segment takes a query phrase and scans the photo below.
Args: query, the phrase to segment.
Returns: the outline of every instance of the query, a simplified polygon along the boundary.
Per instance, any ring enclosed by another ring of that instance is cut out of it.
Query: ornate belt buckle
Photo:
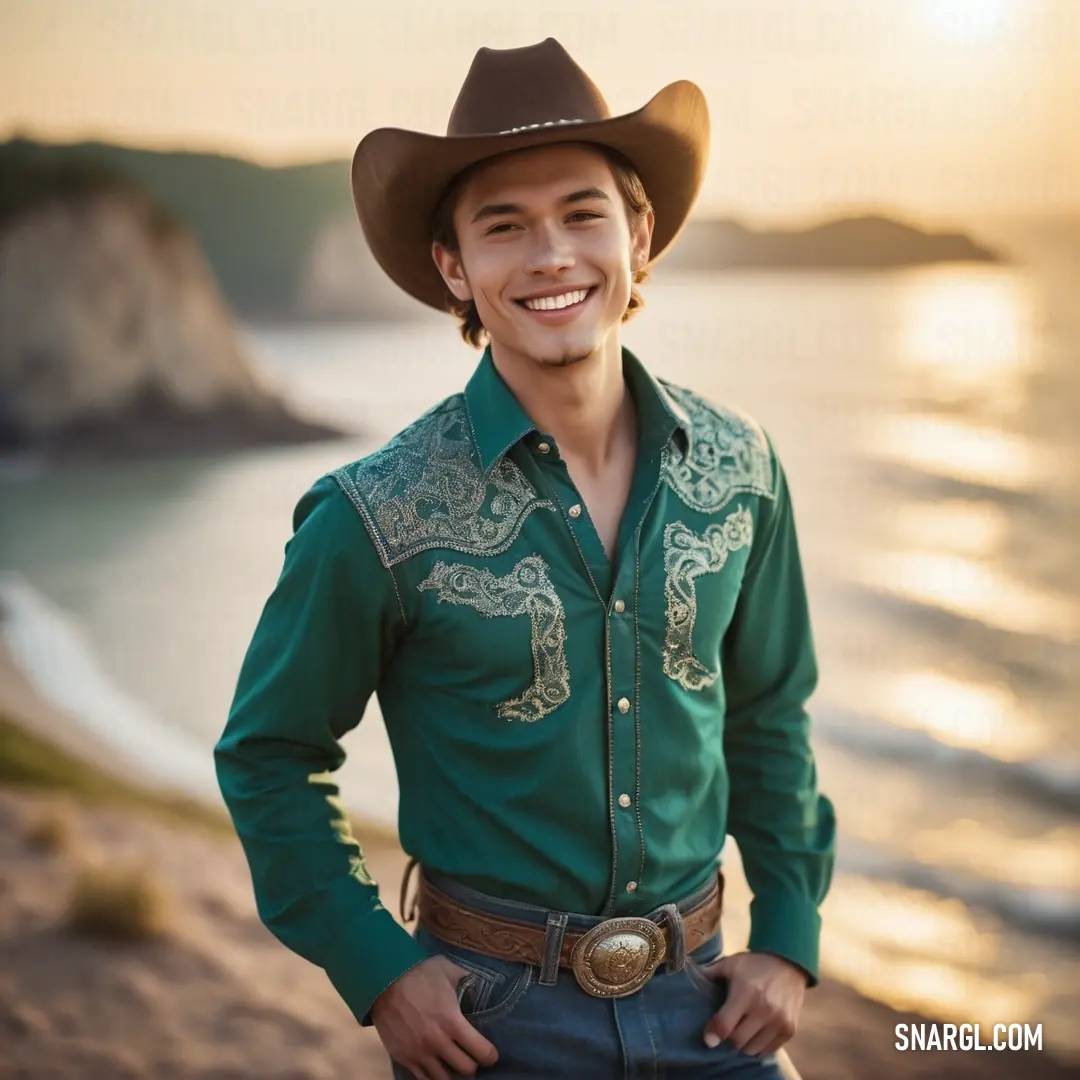
[[[587,932],[576,944],[572,954],[571,966],[579,985],[594,997],[617,998],[633,994],[646,983],[666,956],[667,944],[663,931],[654,921],[640,917],[618,917],[604,921]]]

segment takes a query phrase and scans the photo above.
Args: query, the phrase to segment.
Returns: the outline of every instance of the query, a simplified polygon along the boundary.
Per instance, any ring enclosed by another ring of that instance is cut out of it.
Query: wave
[[[1048,937],[1080,943],[1080,897],[1049,889],[1040,889],[987,879],[967,872],[906,859],[898,859],[866,845],[849,842],[840,846],[837,857],[837,871],[875,881],[885,881],[928,892],[940,897],[958,900],[969,908],[982,910],[1026,931]]]
[[[880,718],[862,714],[838,706],[828,706],[814,710],[816,734],[829,742],[869,757],[927,765],[954,773],[963,772],[996,785],[1007,785],[1017,793],[1056,808],[1080,814],[1080,763],[1058,758],[1002,759],[981,750],[944,743],[924,731],[903,727]]]
[[[902,640],[901,635],[918,635],[925,639],[939,642],[942,648],[1023,680],[1052,684],[1072,683],[1075,679],[1080,638],[1080,607],[1072,604],[1071,627],[1023,625],[1011,626],[1004,619],[979,610],[962,611],[962,605],[932,598],[902,595],[881,582],[860,582],[833,579],[828,582],[833,598],[843,604],[847,618],[887,620],[893,636]],[[1036,617],[1029,615],[1026,620],[1032,624]]]
[[[909,462],[870,457],[871,475],[881,483],[903,492],[917,493],[925,498],[949,499],[958,498],[988,502],[1010,510],[1021,510],[1052,519],[1060,513],[1060,503],[1052,489],[1032,485],[1023,487],[995,482],[995,478],[957,475]]]
[[[122,690],[101,667],[76,621],[16,573],[0,574],[0,637],[11,656],[41,697],[62,711],[118,756],[127,774],[145,784],[160,784],[199,800],[219,806],[222,802],[211,753],[186,733],[166,723],[149,708]]]
[[[927,631],[954,639],[964,633],[983,650],[990,651],[997,645],[1002,651],[1020,646],[1040,655],[1046,654],[1047,665],[1055,670],[1069,670],[1075,661],[1077,644],[1080,639],[1080,607],[1070,598],[1062,600],[1053,595],[1018,589],[1013,582],[988,576],[973,583],[1011,591],[1010,599],[1030,601],[1030,610],[992,608],[981,596],[934,592],[940,585],[933,581],[907,583],[898,577],[897,571],[956,570],[962,572],[967,569],[960,560],[941,560],[937,563],[882,559],[874,568],[880,576],[875,580],[836,580],[833,586],[839,595],[855,604],[869,605]]]

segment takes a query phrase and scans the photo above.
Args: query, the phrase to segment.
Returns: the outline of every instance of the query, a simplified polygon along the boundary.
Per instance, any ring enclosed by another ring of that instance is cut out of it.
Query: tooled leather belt
[[[559,967],[572,969],[581,987],[596,997],[622,997],[633,993],[644,985],[673,950],[670,919],[653,917],[612,917],[585,931],[571,929],[561,920],[562,941],[558,956]],[[447,943],[510,962],[520,962],[542,968],[549,940],[548,927],[493,915],[462,904],[428,882],[421,871],[414,908],[422,925],[432,934]],[[720,869],[710,893],[691,909],[681,914],[685,947],[678,950],[687,955],[710,938],[719,929],[724,880]],[[411,863],[402,886],[402,915],[409,871]]]

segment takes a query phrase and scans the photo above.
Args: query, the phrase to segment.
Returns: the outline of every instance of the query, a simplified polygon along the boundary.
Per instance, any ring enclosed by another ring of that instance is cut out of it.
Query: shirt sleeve
[[[835,815],[831,801],[818,791],[816,767],[810,744],[810,721],[805,705],[817,685],[818,673],[791,501],[784,470],[775,455],[775,499],[763,500],[736,610],[724,640],[723,671],[727,704],[724,740],[730,795],[727,831],[736,839],[751,892],[749,949],[777,954],[801,966],[811,987],[819,983],[820,906],[830,886],[835,858]]]
[[[380,902],[377,884],[371,879],[331,775],[346,759],[339,740],[357,724],[404,627],[393,576],[378,559],[362,519],[330,475],[318,480],[297,504],[280,576],[264,607],[242,665],[226,726],[214,752],[218,781],[250,866],[260,919],[283,944],[324,970],[361,1025],[370,1026],[370,1006],[383,990],[428,955]]]

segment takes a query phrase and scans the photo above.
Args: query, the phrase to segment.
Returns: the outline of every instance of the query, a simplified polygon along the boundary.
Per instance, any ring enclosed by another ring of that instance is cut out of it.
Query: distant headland
[[[1004,262],[1004,257],[960,232],[929,232],[885,215],[864,215],[853,217],[842,217],[800,229],[754,229],[730,219],[692,220],[669,253],[658,265],[658,269],[694,272],[728,269],[879,269],[943,262]]]

